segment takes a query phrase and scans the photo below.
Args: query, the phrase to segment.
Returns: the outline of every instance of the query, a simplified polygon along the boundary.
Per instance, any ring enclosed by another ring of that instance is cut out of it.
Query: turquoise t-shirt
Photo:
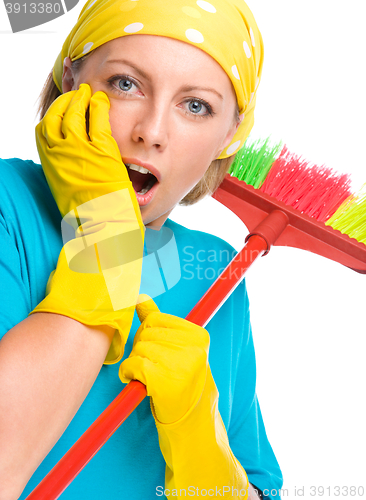
[[[12,327],[24,319],[44,297],[48,277],[55,268],[62,245],[60,225],[61,218],[40,166],[29,160],[10,159],[0,161],[0,297],[1,311],[0,338]],[[243,281],[206,326],[211,338],[209,358],[212,373],[219,391],[219,407],[228,435],[232,451],[246,471],[250,482],[262,490],[279,490],[282,486],[282,475],[266,434],[256,393],[256,369],[254,348],[249,316],[249,304],[245,285]],[[164,485],[165,463],[159,447],[157,431],[150,409],[149,398],[145,399],[63,493],[61,499],[115,500],[125,498],[140,500],[150,500],[161,498]],[[151,294],[161,311],[185,318],[236,252],[229,244],[219,238],[202,232],[190,230],[168,219],[163,227],[165,232],[152,231],[153,237],[147,239],[146,255],[144,259],[140,292]],[[20,498],[24,499],[124,387],[118,376],[119,364],[103,367],[86,399],[65,432],[34,474]],[[123,358],[130,354],[135,333],[140,323],[135,315]]]

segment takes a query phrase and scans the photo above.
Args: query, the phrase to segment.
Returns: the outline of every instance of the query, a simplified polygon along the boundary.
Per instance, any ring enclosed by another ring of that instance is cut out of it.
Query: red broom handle
[[[186,317],[187,320],[200,326],[205,327],[210,320],[216,313],[231,294],[240,283],[245,273],[255,260],[268,250],[267,242],[260,236],[254,235],[248,239],[244,247],[232,260]]]
[[[131,381],[112,402],[60,460],[31,493],[26,500],[56,500],[78,474],[146,396],[146,387],[138,381]],[[274,210],[247,238],[247,242],[243,249],[239,252],[187,316],[186,319],[200,326],[204,327],[239,284],[250,265],[260,256],[268,252],[271,246],[285,228],[288,222],[288,217],[282,212]]]

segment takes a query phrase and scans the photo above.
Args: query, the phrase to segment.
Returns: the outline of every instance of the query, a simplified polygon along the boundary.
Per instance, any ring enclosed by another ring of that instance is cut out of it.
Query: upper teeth
[[[141,166],[134,164],[130,164],[126,163],[126,166],[132,170],[137,171],[143,174],[152,173],[149,170]]]

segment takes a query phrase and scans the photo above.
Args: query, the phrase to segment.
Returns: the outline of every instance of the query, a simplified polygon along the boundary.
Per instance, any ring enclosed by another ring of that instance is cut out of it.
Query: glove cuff
[[[113,340],[105,361],[106,364],[114,364],[122,359],[125,344],[131,327],[140,285],[142,258],[112,269],[95,273],[85,273],[72,271],[69,267],[65,252],[65,246],[72,243],[76,240],[72,240],[65,245],[61,250],[56,269],[51,275],[47,287],[45,299],[29,314],[37,312],[47,312],[64,315],[89,326],[110,326],[116,330]],[[113,294],[122,306],[117,310],[115,300],[112,304],[111,298]]]
[[[218,392],[209,367],[204,390],[198,403],[178,421],[171,424],[162,424],[156,419],[152,401],[151,405],[158,432],[160,447],[166,463],[166,488],[170,490],[192,486],[206,491],[210,488],[223,493],[223,497],[245,500],[248,496],[249,482],[245,471],[233,454],[230,447],[225,427],[218,409]],[[233,495],[233,491],[238,491],[238,496]]]

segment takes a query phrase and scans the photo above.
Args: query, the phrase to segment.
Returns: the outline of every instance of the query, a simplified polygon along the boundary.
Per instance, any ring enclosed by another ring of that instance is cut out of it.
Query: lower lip
[[[139,194],[135,191],[136,196],[139,206],[145,206],[151,202],[153,198],[159,184],[158,180],[154,185],[147,193],[143,195]]]

